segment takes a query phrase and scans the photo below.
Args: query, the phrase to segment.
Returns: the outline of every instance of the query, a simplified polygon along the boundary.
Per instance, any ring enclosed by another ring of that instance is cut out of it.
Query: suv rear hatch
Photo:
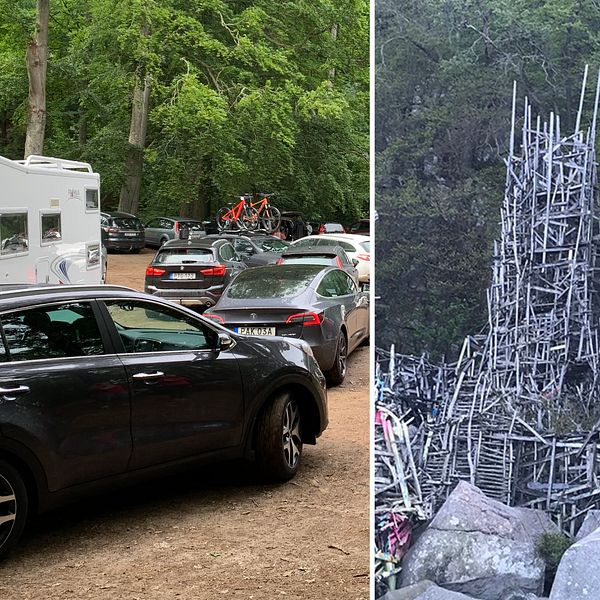
[[[227,268],[217,260],[213,248],[164,248],[159,251],[146,271],[146,285],[152,285],[161,290],[183,290],[187,289],[194,290],[204,289],[223,284]]]

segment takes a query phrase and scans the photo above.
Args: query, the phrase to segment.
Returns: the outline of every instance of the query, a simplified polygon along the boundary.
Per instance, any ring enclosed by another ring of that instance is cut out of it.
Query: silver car
[[[187,228],[190,233],[194,232],[195,236],[201,235],[205,230],[202,221],[183,217],[157,217],[152,219],[144,225],[146,246],[155,247],[161,247],[166,241],[174,239],[180,239],[182,230]]]

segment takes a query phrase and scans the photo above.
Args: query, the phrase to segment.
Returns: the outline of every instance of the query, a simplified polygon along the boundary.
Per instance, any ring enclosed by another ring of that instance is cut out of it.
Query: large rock
[[[393,591],[387,593],[378,600],[473,600],[473,598],[460,593],[442,588],[429,581],[421,581],[421,582]]]
[[[550,600],[594,600],[600,597],[600,529],[597,529],[590,534],[576,542],[565,552],[559,564],[550,595]]]
[[[594,531],[600,527],[600,510],[594,509],[588,511],[584,520],[576,535],[575,540],[578,541],[583,538],[590,534]]]
[[[465,482],[460,482],[448,498],[428,527],[407,554],[402,565],[401,581],[403,586],[428,579],[447,589],[463,593],[482,600],[503,600],[516,592],[541,595],[543,588],[545,564],[535,549],[539,538],[544,532],[558,533],[558,529],[544,512],[530,509],[509,507],[495,500],[488,498],[477,488]]]

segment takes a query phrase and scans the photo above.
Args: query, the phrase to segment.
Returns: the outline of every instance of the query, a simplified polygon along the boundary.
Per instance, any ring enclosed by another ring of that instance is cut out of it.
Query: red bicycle
[[[232,207],[223,207],[219,209],[216,219],[219,231],[234,231],[238,230],[245,231],[253,231],[257,229],[259,225],[259,215],[257,210],[250,205],[245,196],[241,196],[239,202]]]
[[[220,231],[233,230],[240,230],[253,231],[259,228],[270,234],[277,230],[281,222],[281,213],[277,208],[270,204],[268,199],[272,194],[260,194],[261,199],[254,202],[252,202],[253,195],[247,194],[239,198],[240,202],[231,208],[225,207],[221,208],[217,214],[217,225]]]

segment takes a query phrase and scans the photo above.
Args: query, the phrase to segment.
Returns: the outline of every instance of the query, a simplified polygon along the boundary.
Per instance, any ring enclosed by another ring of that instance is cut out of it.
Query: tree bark
[[[26,59],[29,84],[28,110],[27,115],[27,127],[24,157],[34,154],[42,154],[44,141],[46,120],[46,79],[48,55],[49,0],[37,0],[37,6],[36,25],[34,38],[27,43]]]
[[[328,81],[327,83],[329,88],[331,89],[333,88],[336,74],[336,70],[335,66],[332,66],[329,71],[328,77]],[[338,24],[334,23],[331,27],[330,32],[332,38],[334,42],[337,41],[338,31]]]
[[[143,81],[137,80],[134,88],[130,129],[128,154],[125,164],[125,178],[120,193],[119,210],[136,214],[138,209],[143,167],[143,159],[149,108],[150,86],[150,77],[146,76]]]

